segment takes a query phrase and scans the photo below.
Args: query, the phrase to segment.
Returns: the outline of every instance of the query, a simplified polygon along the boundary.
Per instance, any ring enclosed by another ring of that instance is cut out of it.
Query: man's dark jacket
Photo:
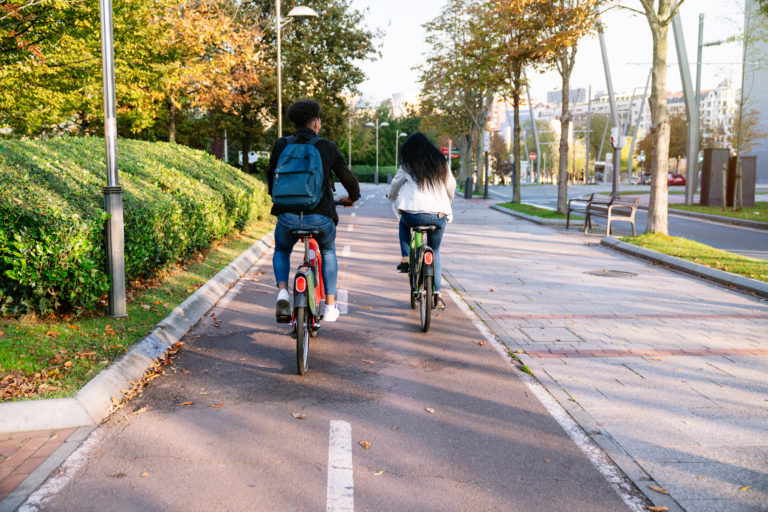
[[[332,172],[336,175],[349,194],[350,200],[355,201],[360,198],[359,184],[356,178],[347,166],[335,143],[325,139],[320,139],[315,145],[321,157],[325,178],[324,193],[318,205],[313,210],[304,210],[305,214],[319,214],[330,217],[334,222],[338,224],[338,216],[335,208],[333,194],[333,181]],[[281,153],[288,143],[285,137],[277,140],[271,153],[269,164],[266,172],[269,194],[272,195],[275,170]],[[316,136],[315,132],[309,128],[300,128],[296,131],[297,143],[304,143]],[[276,216],[282,213],[298,213],[302,210],[283,207],[273,204],[271,212]]]

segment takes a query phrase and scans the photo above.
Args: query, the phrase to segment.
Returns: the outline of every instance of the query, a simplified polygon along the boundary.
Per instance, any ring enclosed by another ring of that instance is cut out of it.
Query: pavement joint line
[[[690,319],[694,320],[705,319],[768,319],[768,313],[740,313],[730,314],[726,313],[720,314],[716,313],[706,314],[620,314],[560,314],[556,315],[552,314],[548,315],[536,314],[498,314],[492,315],[494,319],[511,320],[555,320],[604,319],[629,320],[634,319],[641,320],[664,319]]]
[[[542,359],[547,358],[590,357],[656,357],[667,356],[672,357],[676,356],[699,357],[730,356],[768,356],[768,349],[760,348],[736,348],[732,349],[628,349],[624,350],[612,349],[572,350],[526,350],[526,354],[532,358]]]
[[[616,461],[586,433],[587,429],[576,421],[552,395],[549,391],[537,378],[517,370],[509,351],[509,346],[496,334],[504,330],[495,331],[486,325],[488,319],[494,326],[499,327],[490,317],[484,318],[479,311],[485,313],[482,308],[471,309],[466,299],[472,295],[462,295],[459,290],[460,283],[444,268],[443,275],[451,286],[447,288],[448,293],[456,304],[482,334],[486,340],[507,363],[515,376],[523,380],[527,387],[563,429],[569,437],[587,457],[632,512],[639,512],[647,510],[644,503],[636,496],[634,487],[653,502],[654,500],[644,492],[638,481],[632,480]],[[670,512],[683,512],[681,508],[670,508]]]
[[[121,399],[123,392],[134,381],[142,377],[153,361],[164,353],[178,341],[239,282],[242,277],[273,246],[273,233],[269,233],[256,242],[190,296],[155,326],[151,333],[133,345],[128,352],[113,362],[92,379],[72,398],[50,399],[0,403],[0,434],[97,425],[111,413],[113,405],[112,398]]]
[[[601,245],[625,254],[665,265],[673,269],[737,291],[750,293],[768,299],[768,283],[716,269],[640,247],[621,241],[608,235],[601,240]]]

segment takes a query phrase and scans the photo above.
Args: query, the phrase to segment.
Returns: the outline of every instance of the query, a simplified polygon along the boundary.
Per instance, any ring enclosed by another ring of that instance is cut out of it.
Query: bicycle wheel
[[[421,326],[423,332],[428,332],[430,325],[433,296],[433,276],[424,276],[423,289],[420,295],[419,308],[420,312]]]
[[[310,334],[308,314],[306,307],[297,307],[295,310],[295,322],[297,363],[298,373],[303,376],[308,369],[308,358]]]

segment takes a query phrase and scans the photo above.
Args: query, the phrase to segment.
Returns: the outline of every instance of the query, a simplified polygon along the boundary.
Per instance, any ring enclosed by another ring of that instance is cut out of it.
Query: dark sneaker
[[[433,296],[433,309],[442,310],[440,311],[445,310],[446,306],[440,295],[437,294]]]
[[[407,262],[400,262],[402,263],[398,264],[397,269],[400,273],[408,273],[409,269],[409,263]]]
[[[290,299],[290,295],[288,291],[283,289],[279,292],[276,304],[276,319],[278,323],[289,323],[291,320]]]

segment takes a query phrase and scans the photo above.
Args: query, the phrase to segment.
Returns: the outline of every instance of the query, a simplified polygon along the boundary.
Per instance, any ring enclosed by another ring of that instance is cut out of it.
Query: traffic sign
[[[440,150],[442,154],[447,155],[450,148],[446,146],[442,146],[441,145]],[[451,151],[452,155],[458,155],[458,148],[451,148]]]
[[[529,155],[529,159],[531,160],[535,160],[537,156],[536,153],[532,152]]]

